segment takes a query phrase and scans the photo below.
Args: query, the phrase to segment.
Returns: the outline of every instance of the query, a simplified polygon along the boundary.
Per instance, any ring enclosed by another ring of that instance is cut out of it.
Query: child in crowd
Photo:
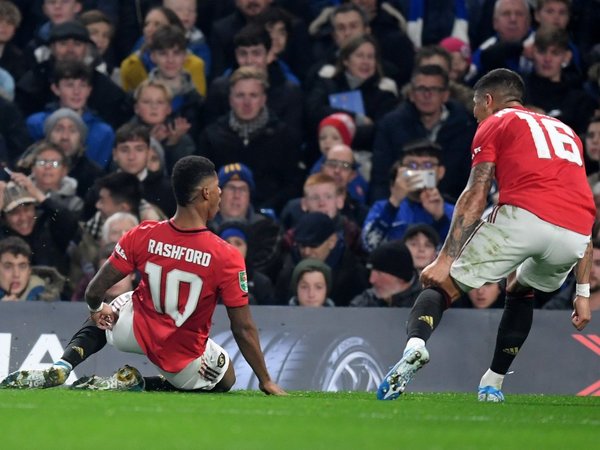
[[[148,11],[145,17],[143,33],[143,44],[122,62],[120,68],[121,83],[123,88],[126,92],[132,92],[143,81],[147,78],[149,73],[156,65],[150,55],[150,47],[154,39],[154,35],[162,28],[170,25],[179,29],[184,35],[184,28],[182,22],[172,10],[162,7],[154,7]],[[183,66],[186,72],[190,74],[193,84],[203,97],[206,93],[206,79],[203,60],[190,52],[186,51],[184,57]],[[160,37],[156,39],[161,42],[164,38]]]
[[[318,140],[321,156],[315,163],[311,169],[311,174],[321,171],[321,166],[326,159],[329,150],[336,144],[344,144],[350,146],[356,131],[356,127],[353,118],[349,115],[345,113],[335,113],[326,117],[319,123],[318,132]],[[356,167],[354,176],[347,186],[348,192],[351,197],[360,203],[365,203],[368,190],[368,184],[359,167]]]
[[[417,224],[408,228],[402,239],[408,248],[411,254],[415,268],[420,275],[422,270],[434,260],[437,255],[437,249],[440,242],[439,233],[432,227],[425,224]]]
[[[184,118],[178,117],[171,120],[170,115],[172,111],[171,103],[172,99],[170,89],[160,81],[150,79],[143,82],[136,90],[134,95],[135,103],[134,108],[136,116],[131,120],[148,126],[151,130],[151,135],[162,147],[165,156],[166,172],[170,173],[175,162],[182,157],[193,154],[195,149],[194,144],[187,132],[190,128],[190,123]]]
[[[332,281],[331,276],[331,270],[324,262],[311,258],[300,260],[294,269],[291,280],[291,286],[292,290],[295,294],[289,301],[289,305],[294,306],[317,307],[329,306],[330,307],[335,306],[334,302],[329,296]]]
[[[252,259],[252,255],[248,255],[249,247],[248,241],[249,231],[246,225],[242,221],[225,221],[219,228],[217,232],[221,238],[238,249],[246,261],[246,281],[248,285],[248,290],[249,300],[251,304],[275,304],[274,289],[271,280],[263,273],[254,269],[254,265]]]
[[[0,3],[0,67],[4,68],[12,76],[13,80],[18,80],[29,69],[29,64],[23,52],[13,41],[14,36],[17,29],[21,23],[22,17],[20,10],[11,2],[2,0]]]
[[[69,60],[56,63],[51,90],[58,99],[57,103],[51,103],[46,110],[32,114],[26,120],[27,129],[33,141],[44,138],[44,120],[59,108],[68,108],[79,114],[86,125],[88,130],[86,141],[86,156],[105,169],[110,162],[115,135],[111,126],[94,113],[88,109],[88,100],[92,91],[92,69],[83,62]]]
[[[109,17],[100,10],[89,10],[80,15],[79,20],[84,24],[88,31],[91,39],[95,45],[96,49],[96,69],[108,75],[118,84],[118,70],[115,71],[115,63],[108,51],[114,36],[114,27]]]
[[[155,38],[148,47],[151,59],[155,66],[148,75],[148,79],[161,81],[168,86],[172,94],[171,106],[172,110],[172,115],[185,117],[191,126],[190,136],[196,136],[200,130],[200,122],[202,98],[194,79],[194,75],[185,69],[185,62],[188,52],[186,48],[186,39],[182,31],[174,26],[164,26],[155,33]]]
[[[163,6],[172,10],[180,18],[185,30],[185,36],[188,42],[187,49],[204,61],[204,71],[207,78],[210,72],[211,52],[206,38],[200,29],[196,27],[197,9],[197,0],[163,0]]]
[[[440,41],[439,45],[450,53],[451,59],[451,66],[448,75],[451,80],[458,83],[465,83],[471,66],[471,50],[468,43],[454,37],[448,37]]]

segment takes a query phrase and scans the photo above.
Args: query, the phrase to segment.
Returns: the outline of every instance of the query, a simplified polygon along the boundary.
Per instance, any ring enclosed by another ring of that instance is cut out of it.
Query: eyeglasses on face
[[[61,166],[62,165],[62,161],[58,160],[39,159],[35,161],[35,165],[39,167],[48,167],[57,168]]]
[[[345,170],[351,170],[354,168],[354,164],[350,162],[331,159],[329,159],[324,162],[324,165],[333,168],[337,168]]]
[[[430,161],[425,161],[421,163],[418,163],[413,161],[411,162],[407,162],[403,164],[402,165],[402,166],[412,170],[420,170],[418,169],[424,170],[431,169],[436,167],[440,164]]]
[[[434,93],[439,94],[447,90],[445,89],[447,88],[440,86],[425,86],[419,85],[421,86],[413,86],[412,89],[415,92],[421,94],[430,94]]]

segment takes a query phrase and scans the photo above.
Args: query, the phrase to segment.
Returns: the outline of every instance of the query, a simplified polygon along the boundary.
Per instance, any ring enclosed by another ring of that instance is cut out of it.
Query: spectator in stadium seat
[[[406,245],[399,240],[395,240],[383,244],[370,253],[366,267],[371,271],[369,278],[370,287],[352,299],[349,306],[358,307],[412,307],[422,288],[409,250]]]
[[[437,250],[440,242],[440,238],[438,233],[432,226],[424,224],[418,224],[409,226],[402,239],[402,240],[408,248],[410,250],[415,268],[419,274],[429,264],[434,260],[437,255]]]
[[[21,238],[12,236],[0,240],[0,301],[4,302],[13,301],[53,301],[60,300],[61,293],[66,279],[54,268],[47,266],[31,266],[32,251],[28,244]]]
[[[69,21],[53,27],[50,33],[49,42],[51,54],[49,59],[38,64],[27,72],[17,81],[15,101],[25,115],[29,115],[44,108],[44,106],[53,100],[53,94],[51,88],[53,70],[56,62],[71,60],[82,61],[92,65],[88,57],[91,45],[94,45],[90,39],[88,30],[79,21]],[[92,73],[92,91],[88,100],[88,106],[114,128],[118,127],[132,116],[132,105],[131,98],[104,73],[94,69]]]
[[[246,272],[248,284],[249,303],[254,304],[266,305],[275,304],[274,289],[273,285],[269,277],[258,270],[254,268],[254,256],[249,246],[249,237],[250,228],[246,223],[234,220],[230,220],[221,224],[216,233],[223,239],[238,249],[244,258],[246,265]]]
[[[410,90],[408,98],[379,121],[374,143],[369,196],[372,202],[389,196],[389,169],[402,155],[402,149],[409,142],[419,139],[426,139],[441,145],[441,162],[446,168],[449,175],[440,182],[439,189],[445,195],[453,199],[457,199],[467,182],[471,163],[470,146],[476,127],[472,114],[459,103],[449,99],[449,82],[447,72],[438,65],[416,66],[411,81]]]
[[[121,83],[125,92],[133,92],[138,85],[148,77],[148,73],[155,67],[148,50],[154,38],[154,34],[161,28],[167,26],[175,26],[183,33],[185,33],[182,22],[172,10],[159,6],[150,9],[145,17],[143,33],[144,39],[143,45],[122,61],[120,67]],[[190,74],[193,83],[199,93],[203,96],[206,94],[206,79],[204,71],[204,61],[200,58],[188,51],[187,50],[183,65],[185,70]]]
[[[331,270],[324,262],[310,257],[299,262],[295,267],[292,274],[291,283],[291,288],[294,294],[287,303],[291,306],[316,307],[332,307],[336,305],[329,296],[331,289]]]
[[[318,129],[319,122],[329,115],[338,112],[345,112],[353,116],[356,126],[356,133],[353,140],[353,147],[359,150],[368,150],[372,149],[376,122],[387,113],[397,106],[398,100],[398,89],[394,80],[386,77],[381,67],[381,59],[377,43],[371,35],[362,35],[351,39],[342,47],[338,56],[334,70],[320,71],[319,76],[312,87],[307,93],[305,108],[307,112],[309,130]],[[358,96],[358,100],[348,105],[337,103],[332,104],[332,96],[342,96],[352,90]]]
[[[218,168],[228,164],[240,162],[246,165],[252,170],[256,184],[256,190],[253,198],[256,208],[272,208],[278,214],[288,199],[296,196],[300,186],[300,144],[296,136],[286,124],[275,116],[266,105],[268,83],[263,72],[253,67],[239,67],[231,76],[229,99],[231,111],[206,128],[201,135],[198,144],[198,153],[209,158]]]
[[[91,187],[96,179],[104,175],[104,170],[97,164],[89,159],[85,153],[85,144],[87,133],[87,128],[80,115],[68,108],[60,108],[47,117],[44,123],[44,133],[45,139],[61,148],[70,161],[70,169],[67,175],[77,180],[77,187],[76,194],[81,198],[85,200]],[[27,155],[23,155],[23,159],[27,159]]]
[[[0,226],[0,237],[17,236],[22,238],[29,244],[32,250],[32,264],[50,266],[54,267],[64,276],[68,276],[69,270],[70,254],[69,250],[73,244],[77,244],[81,237],[81,231],[76,216],[49,197],[36,187],[32,180],[23,173],[13,172],[9,183],[0,182],[0,191],[2,191],[2,222]],[[71,285],[66,285],[65,292],[70,296]]]
[[[234,64],[212,81],[204,105],[204,122],[208,124],[212,123],[230,110],[229,95],[229,79],[233,71],[240,67],[247,66],[254,67],[265,74],[268,82],[266,93],[267,99],[267,107],[295,133],[297,138],[301,137],[303,126],[303,92],[296,80],[289,79],[277,61],[269,61],[269,53],[272,44],[270,35],[263,26],[253,23],[242,28],[234,37],[233,42],[235,58]]]
[[[70,211],[79,219],[83,209],[83,200],[76,194],[77,180],[67,175],[70,169],[69,161],[66,155],[60,147],[47,141],[41,141],[36,144],[32,152],[31,178],[37,188],[41,190],[46,196],[51,198],[64,208]]]
[[[112,148],[114,144],[114,132],[111,126],[89,109],[88,100],[92,91],[92,69],[84,63],[79,61],[62,61],[55,64],[51,89],[57,98],[57,102],[52,102],[46,105],[44,110],[35,113],[26,118],[26,123],[30,135],[34,142],[44,137],[44,122],[52,113],[61,108],[68,108],[79,114],[86,125],[88,130],[85,145],[86,156],[103,168],[107,168],[111,158]]]
[[[367,273],[366,269],[357,256],[347,248],[339,232],[336,232],[335,223],[328,215],[320,212],[310,212],[302,216],[294,230],[295,247],[286,255],[276,283],[276,299],[283,304],[291,297],[290,282],[294,267],[301,259],[314,258],[326,263],[332,269],[332,282],[331,297],[337,306],[347,306],[351,299],[362,291],[368,286]]]
[[[443,198],[438,187],[440,180],[446,175],[446,169],[442,164],[441,150],[440,146],[427,140],[417,140],[406,145],[401,158],[394,164],[389,172],[390,194],[389,199],[376,201],[370,209],[362,229],[362,239],[364,248],[368,251],[372,251],[383,242],[402,238],[410,225],[424,223],[432,226],[438,233],[441,239],[445,239],[450,227],[454,206]],[[427,185],[424,176],[432,177]]]
[[[154,147],[160,146],[164,155],[165,169],[167,174],[171,173],[172,168],[178,159],[191,154],[195,151],[195,146],[189,131],[191,126],[189,121],[184,117],[171,117],[173,97],[168,85],[157,79],[150,78],[143,81],[136,89],[134,96],[135,102],[134,106],[135,114],[129,123],[133,125],[142,125],[150,128],[150,136],[155,140]],[[154,171],[163,175],[163,171]]]

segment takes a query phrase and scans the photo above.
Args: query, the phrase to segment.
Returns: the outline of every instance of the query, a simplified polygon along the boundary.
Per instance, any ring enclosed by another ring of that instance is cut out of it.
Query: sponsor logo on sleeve
[[[248,281],[246,271],[240,271],[238,274],[239,285],[241,290],[246,293],[248,292]]]
[[[115,253],[125,260],[127,260],[127,257],[125,252],[118,242],[115,247]]]

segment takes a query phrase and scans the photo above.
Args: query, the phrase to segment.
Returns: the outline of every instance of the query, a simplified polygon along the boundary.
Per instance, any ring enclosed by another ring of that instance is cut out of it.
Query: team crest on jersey
[[[217,365],[220,369],[221,368],[225,365],[225,355],[222,353],[220,353],[217,360]]]
[[[127,257],[124,251],[121,246],[117,243],[115,247],[115,252],[125,260],[127,260]]]
[[[240,271],[238,274],[240,288],[243,292],[247,293],[248,291],[248,281],[246,271]]]

